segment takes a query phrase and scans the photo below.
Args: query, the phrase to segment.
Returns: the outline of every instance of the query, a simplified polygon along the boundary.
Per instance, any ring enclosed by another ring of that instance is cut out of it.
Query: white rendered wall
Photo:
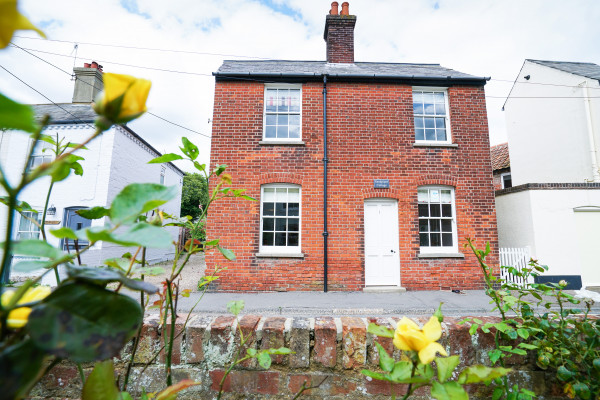
[[[600,93],[598,81],[575,75],[526,61],[518,77],[505,107],[513,186],[528,183],[570,183],[591,181],[593,177],[591,150],[588,132],[587,114],[582,83],[588,81],[590,97],[600,97]],[[595,134],[595,146],[597,152],[600,145],[600,98],[591,98],[592,123]],[[527,75],[531,76],[528,81],[523,78]]]
[[[578,226],[578,218],[596,218],[596,212],[576,212],[575,208],[588,207],[600,207],[600,190],[574,190],[530,190],[501,195],[496,198],[500,247],[518,247],[531,246],[531,257],[549,267],[547,275],[582,275],[583,285],[596,285],[600,282],[584,281],[593,277],[587,272],[600,268],[600,259],[595,257],[597,247],[580,246],[579,237],[581,230]],[[597,244],[600,243],[600,229],[587,230],[588,240]],[[595,260],[596,265],[590,265],[588,260]],[[584,266],[584,261],[589,263]]]

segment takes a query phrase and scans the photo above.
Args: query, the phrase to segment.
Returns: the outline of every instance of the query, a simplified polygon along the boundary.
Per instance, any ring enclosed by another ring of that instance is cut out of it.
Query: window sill
[[[412,147],[439,147],[454,148],[458,148],[458,144],[454,143],[444,143],[424,142],[415,142]]]
[[[289,146],[287,145],[305,146],[305,142],[301,141],[295,141],[289,140],[285,141],[281,140],[282,141],[266,140],[261,140],[260,142],[259,140],[259,145],[284,145]]]
[[[461,253],[419,253],[416,258],[465,258],[465,255]]]
[[[304,254],[302,253],[262,253],[260,252],[255,254],[256,257],[263,258],[304,258]]]

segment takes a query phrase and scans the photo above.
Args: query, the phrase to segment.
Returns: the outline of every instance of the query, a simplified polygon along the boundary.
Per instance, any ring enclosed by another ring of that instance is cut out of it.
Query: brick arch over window
[[[421,187],[419,186],[433,185],[437,185],[450,186],[456,188],[459,181],[454,177],[446,175],[440,174],[429,174],[431,175],[426,175],[416,178],[413,182],[414,186]]]
[[[363,200],[373,198],[388,198],[397,199],[397,200],[401,198],[399,189],[381,189],[369,188],[367,189],[361,189],[361,195]]]
[[[269,173],[261,177],[259,182],[261,186],[266,184],[275,183],[288,183],[295,184],[303,186],[303,178],[301,175],[292,173]]]

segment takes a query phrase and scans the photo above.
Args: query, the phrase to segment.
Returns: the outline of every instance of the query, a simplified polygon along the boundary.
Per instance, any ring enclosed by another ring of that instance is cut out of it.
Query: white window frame
[[[262,140],[265,142],[302,142],[302,84],[292,84],[278,83],[276,84],[273,83],[269,84],[265,84],[264,90],[263,121],[263,129]],[[276,138],[278,137],[270,138],[266,138],[267,122],[267,89],[298,89],[300,93],[300,109],[298,113],[295,112],[293,113],[288,112],[288,113],[269,112],[268,114],[274,114],[278,115],[281,114],[294,115],[299,115],[299,138]]]
[[[417,197],[419,190],[428,190],[428,192],[433,189],[441,190],[450,190],[451,200],[451,212],[452,246],[424,246],[420,245],[420,235],[421,235],[419,209],[418,205],[422,203],[417,199],[417,216],[418,224],[417,229],[419,237],[420,254],[428,254],[437,253],[441,254],[445,253],[450,254],[458,253],[457,229],[456,216],[455,188],[450,186],[436,185],[426,185],[417,187]],[[440,220],[443,219],[442,214],[440,209]],[[432,204],[429,199],[427,204]],[[440,235],[441,233],[441,225],[440,227]],[[441,199],[441,192],[440,197]]]
[[[302,189],[300,185],[283,183],[275,183],[273,184],[266,184],[261,186],[260,215],[260,224],[259,229],[260,233],[259,238],[259,252],[262,254],[301,254],[302,226]],[[265,189],[278,189],[276,188],[299,189],[299,208],[298,217],[299,221],[298,234],[298,246],[267,246],[263,245],[263,219],[266,217],[263,215],[265,199],[265,195],[264,193]]]
[[[446,137],[446,141],[436,140],[429,140],[425,139],[421,140],[417,140],[416,135],[416,127],[414,122],[416,117],[435,117],[435,115],[421,114],[415,114],[413,109],[413,123],[415,143],[440,144],[452,144],[451,124],[450,117],[450,112],[448,96],[448,88],[442,87],[413,87],[412,92],[413,106],[414,104],[414,92],[425,92],[442,93],[444,94],[445,112],[444,120],[445,120]]]
[[[28,214],[26,215],[34,220],[34,212],[30,211],[24,211],[19,214],[19,219],[18,223],[16,227],[15,236],[15,240],[20,240],[39,239],[41,232],[39,228],[34,224],[23,216],[23,214]],[[36,233],[37,233],[37,237],[20,238],[21,233],[30,235]],[[28,224],[29,230],[21,230],[21,225],[25,220]],[[35,214],[38,218],[36,219],[40,224],[42,215],[41,211],[38,210]]]
[[[512,179],[511,172],[508,172],[500,174],[501,186],[502,189],[506,189],[505,184],[505,180],[504,180],[506,176],[509,176],[511,180],[511,186],[509,187],[512,187]]]
[[[31,158],[27,167],[28,170],[32,170],[43,163],[47,163],[51,162],[54,158],[54,154],[52,151],[53,146],[49,143],[44,141],[39,141],[32,154]]]

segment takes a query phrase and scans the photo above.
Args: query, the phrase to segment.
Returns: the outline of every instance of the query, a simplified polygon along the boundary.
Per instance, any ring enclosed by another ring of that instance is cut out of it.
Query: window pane
[[[445,104],[443,103],[437,103],[439,104],[435,104],[435,114],[438,115],[445,115]]]
[[[277,94],[277,90],[275,89],[267,89],[266,99],[266,103],[265,108],[267,112],[272,112],[276,111]]]
[[[434,101],[434,96],[432,92],[424,92],[423,95],[423,102],[426,103],[433,103]]]
[[[299,234],[297,233],[288,233],[288,241],[287,245],[290,246],[298,246],[299,244]]]
[[[424,129],[416,129],[415,139],[418,140],[425,140],[425,136]]]
[[[418,207],[418,211],[419,217],[429,217],[428,204],[419,204]]]
[[[437,103],[444,103],[445,101],[445,93],[443,92],[435,92],[434,95],[436,104]]]
[[[279,90],[278,96],[279,95],[277,111],[280,112],[288,112],[289,110],[290,100],[288,92],[290,92],[287,90]]]
[[[446,133],[445,129],[440,129],[438,130],[437,131],[437,140],[440,141],[446,141]]]
[[[29,229],[30,225],[32,225],[30,221],[24,216],[21,216],[19,226],[19,231],[27,231],[31,230]],[[25,213],[24,213],[27,217],[31,217],[31,212],[27,212]]]
[[[449,190],[442,190],[441,193],[441,202],[444,203],[450,203],[451,201],[451,191]]]
[[[270,202],[267,202],[263,203],[263,215],[267,215],[270,216],[274,215],[274,203]]]
[[[275,232],[275,246],[285,246],[286,244],[286,233],[281,233],[277,232],[276,234]]]
[[[435,247],[441,246],[441,238],[439,233],[431,233],[430,236],[430,242],[431,240],[430,246]]]
[[[263,241],[262,245],[265,246],[273,246],[273,242],[274,234],[271,232],[263,232]]]
[[[299,128],[300,122],[300,115],[289,115],[289,125],[292,126],[298,126]]]
[[[288,136],[288,129],[287,125],[285,126],[278,126],[277,129],[277,138],[287,138]]]
[[[265,137],[268,138],[275,138],[276,136],[276,127],[274,126],[267,126],[265,132]]]
[[[424,126],[424,122],[423,118],[419,117],[415,118],[414,119],[415,128],[423,128]]]
[[[421,91],[414,91],[413,94],[413,102],[416,103],[422,103],[423,101],[423,95]]]
[[[275,230],[278,231],[286,231],[286,219],[284,218],[277,218],[275,222]]]
[[[447,219],[443,219],[442,221],[441,219],[441,224],[442,232],[452,232],[452,224],[451,220]]]
[[[288,189],[288,201],[291,202],[299,202],[300,198],[300,189],[298,188],[292,188]]]
[[[430,204],[430,209],[431,217],[440,217],[440,205],[438,204]]]
[[[451,204],[442,204],[442,216],[445,217],[452,217],[452,208]]]
[[[420,246],[429,246],[429,237],[427,233],[422,233],[419,235],[420,239]]]
[[[414,114],[423,114],[423,109],[424,109],[422,104],[418,103],[419,104],[413,104],[413,110]]]
[[[437,189],[433,189],[429,191],[430,195],[430,201],[435,203],[440,202],[440,191]]]
[[[300,90],[298,89],[294,89],[289,91],[290,96],[291,100],[290,108],[290,112],[299,112],[300,110]]]
[[[276,203],[275,208],[275,215],[280,216],[286,216],[286,212],[287,204],[285,203]]]
[[[274,218],[264,218],[263,221],[263,230],[266,231],[273,231],[274,229]]]
[[[277,125],[288,125],[288,115],[278,115],[277,118]]]
[[[450,233],[443,233],[442,236],[442,245],[445,246],[451,246],[453,245],[452,240],[452,234]]]
[[[299,138],[300,136],[300,130],[299,126],[290,126],[289,129],[289,138]]]
[[[436,219],[431,219],[433,220],[429,220],[430,226],[430,231],[433,232],[440,232],[440,220]]]
[[[419,219],[419,232],[428,232],[428,220],[426,219]]]
[[[429,199],[428,194],[428,190],[424,189],[426,190],[418,190],[418,202],[422,202],[424,203],[428,202]]]
[[[274,202],[275,200],[275,189],[273,188],[264,188],[263,193],[263,202]]]
[[[435,118],[435,124],[436,128],[441,129],[441,128],[445,128],[445,118]]]
[[[424,106],[424,114],[429,115],[434,115],[435,113],[434,104],[429,103],[425,103]]]
[[[300,231],[299,230],[299,219],[295,218],[292,218],[288,219],[288,230],[294,232]]]
[[[299,216],[299,203],[288,203],[288,215],[291,216]]]
[[[425,128],[434,128],[435,126],[435,119],[433,118],[424,118]]]
[[[277,117],[277,115],[271,114],[267,114],[266,117],[266,125],[276,125]]]
[[[434,141],[436,140],[435,129],[426,129],[425,132],[425,140]]]

